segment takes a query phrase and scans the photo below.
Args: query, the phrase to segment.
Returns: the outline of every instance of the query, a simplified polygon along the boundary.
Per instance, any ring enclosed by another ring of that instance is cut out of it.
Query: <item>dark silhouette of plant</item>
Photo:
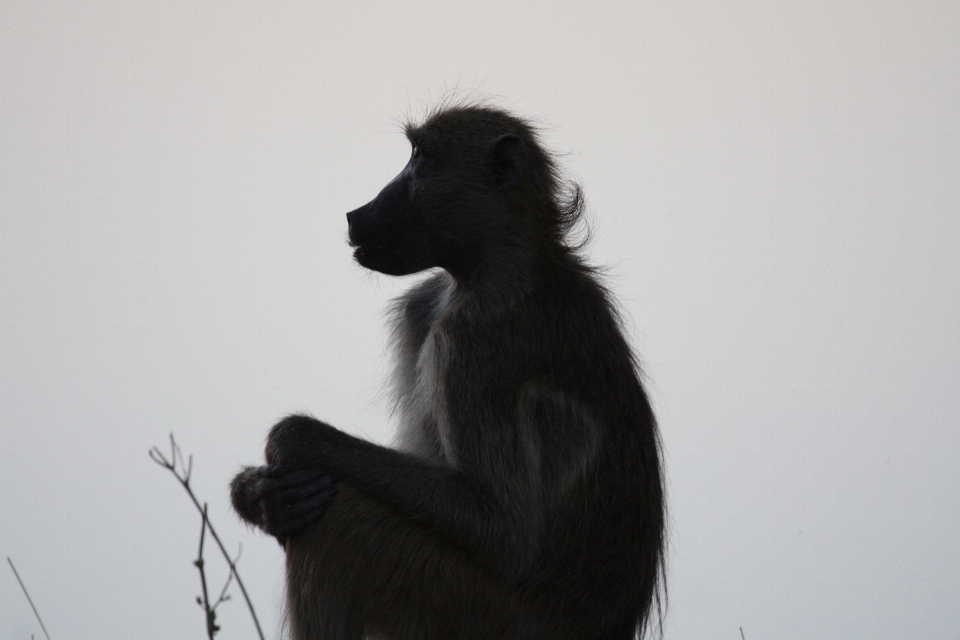
[[[159,465],[169,470],[177,479],[187,492],[190,498],[202,516],[201,532],[197,559],[193,562],[200,572],[202,595],[197,598],[198,604],[204,609],[208,638],[212,640],[219,627],[216,623],[216,610],[219,604],[230,599],[227,591],[232,581],[235,580],[244,598],[260,639],[264,638],[255,610],[236,567],[242,547],[235,558],[231,557],[207,516],[207,503],[201,505],[190,485],[192,469],[192,454],[185,459],[171,432],[170,436],[171,452],[169,458],[155,446],[149,452],[151,459]],[[203,554],[205,534],[208,530],[220,550],[230,569],[229,576],[217,600],[211,603],[209,599]]]
[[[50,637],[48,633],[37,609],[33,602],[31,597],[24,583],[20,577],[10,557],[6,558],[31,607],[47,639],[50,640]],[[31,640],[33,637],[31,634]]]
[[[235,573],[230,572],[217,600],[211,604],[208,593],[203,554],[205,533],[209,525],[207,513],[207,503],[203,504],[203,524],[201,528],[198,556],[194,563],[200,574],[202,594],[197,597],[197,603],[205,610],[208,639],[213,640],[215,634],[220,628],[216,623],[216,608],[223,602],[230,600],[228,589]],[[231,562],[235,565],[238,561],[242,550],[242,546],[237,555]]]

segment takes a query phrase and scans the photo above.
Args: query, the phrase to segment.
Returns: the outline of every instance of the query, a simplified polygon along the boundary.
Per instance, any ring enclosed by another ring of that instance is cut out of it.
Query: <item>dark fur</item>
[[[289,416],[271,430],[266,450],[267,468],[245,470],[233,481],[233,503],[240,516],[285,540],[290,624],[294,639],[357,640],[364,637],[420,640],[461,638],[628,639],[642,633],[661,609],[664,541],[664,502],[657,428],[632,355],[606,290],[565,240],[582,209],[579,189],[564,191],[554,165],[530,125],[496,108],[458,105],[440,109],[406,132],[416,150],[401,174],[370,203],[348,215],[356,260],[370,268],[395,275],[442,268],[396,301],[394,309],[395,389],[401,421],[399,450],[373,445],[307,416]],[[306,479],[290,479],[302,468],[323,470]],[[337,496],[329,498],[330,475],[337,477]]]

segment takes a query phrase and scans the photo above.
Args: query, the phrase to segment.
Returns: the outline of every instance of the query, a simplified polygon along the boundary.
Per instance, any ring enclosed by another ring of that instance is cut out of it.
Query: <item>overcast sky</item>
[[[544,139],[586,191],[595,239],[587,250],[620,302],[661,422],[668,477],[670,520],[668,640],[762,638],[960,638],[960,2],[475,2],[0,2],[0,555],[13,558],[53,638],[204,638],[195,566],[200,521],[182,488],[146,456],[172,432],[194,460],[193,483],[228,547],[244,546],[239,565],[269,639],[280,635],[283,554],[275,541],[243,527],[229,509],[227,483],[242,464],[260,463],[265,432],[284,413],[307,410],[350,432],[387,444],[393,429],[385,393],[386,303],[414,280],[371,275],[352,263],[343,214],[367,201],[403,167],[410,150],[398,124],[450,90],[491,98],[544,126]],[[42,632],[6,563],[0,569],[0,640],[40,639]],[[253,629],[237,590],[219,610],[220,640],[252,638]],[[211,580],[219,585],[226,570],[208,546]]]

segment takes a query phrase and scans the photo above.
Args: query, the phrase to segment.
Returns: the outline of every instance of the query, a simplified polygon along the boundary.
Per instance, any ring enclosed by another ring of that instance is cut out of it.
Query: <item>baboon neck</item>
[[[453,277],[458,291],[464,294],[471,294],[490,304],[512,304],[526,299],[548,275],[564,269],[564,258],[559,248],[545,245],[532,250],[535,245],[527,239],[516,243],[503,243],[479,252],[469,270],[458,272],[448,270]]]

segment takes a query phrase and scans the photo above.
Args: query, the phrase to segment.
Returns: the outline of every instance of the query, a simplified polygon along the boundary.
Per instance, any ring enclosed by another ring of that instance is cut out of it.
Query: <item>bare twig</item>
[[[227,592],[234,576],[234,572],[230,572],[228,575],[217,601],[213,606],[214,610],[222,602],[230,600],[230,596]],[[237,556],[234,558],[233,563],[236,564],[239,560],[242,550],[242,543],[239,547]]]
[[[34,604],[30,595],[26,587],[15,568],[10,557],[6,557],[8,562],[30,605],[47,639],[50,640],[50,637],[48,633],[37,609]]]
[[[207,503],[203,504],[203,517],[198,552],[198,556],[194,563],[200,574],[202,595],[196,599],[198,603],[204,610],[206,621],[206,626],[209,640],[213,640],[216,633],[219,629],[215,622],[216,614],[216,605],[211,606],[209,601],[206,577],[204,566],[203,551],[205,534],[207,527]]]
[[[185,459],[171,432],[170,436],[171,453],[169,458],[160,451],[158,447],[153,447],[149,452],[151,459],[159,465],[167,469],[177,478],[204,519],[203,531],[208,530],[228,564],[230,569],[230,574],[237,582],[256,628],[260,640],[265,640],[259,621],[256,615],[254,607],[236,567],[236,563],[239,558],[239,552],[236,559],[231,558],[215,529],[206,517],[205,507],[201,506],[190,485],[192,469],[192,455]],[[221,597],[217,604],[226,598]]]
[[[204,502],[204,515],[201,532],[197,559],[194,563],[198,568],[201,576],[202,596],[197,598],[197,602],[204,610],[206,616],[208,639],[213,640],[214,636],[220,629],[216,622],[216,610],[220,604],[231,599],[228,590],[234,576],[234,572],[229,572],[223,587],[216,601],[211,604],[209,599],[203,555],[203,550],[205,535],[209,522],[207,514],[207,504]],[[236,566],[242,552],[242,544],[237,555],[232,561]]]
[[[742,627],[739,628],[742,640],[745,640],[744,632],[743,631]]]

